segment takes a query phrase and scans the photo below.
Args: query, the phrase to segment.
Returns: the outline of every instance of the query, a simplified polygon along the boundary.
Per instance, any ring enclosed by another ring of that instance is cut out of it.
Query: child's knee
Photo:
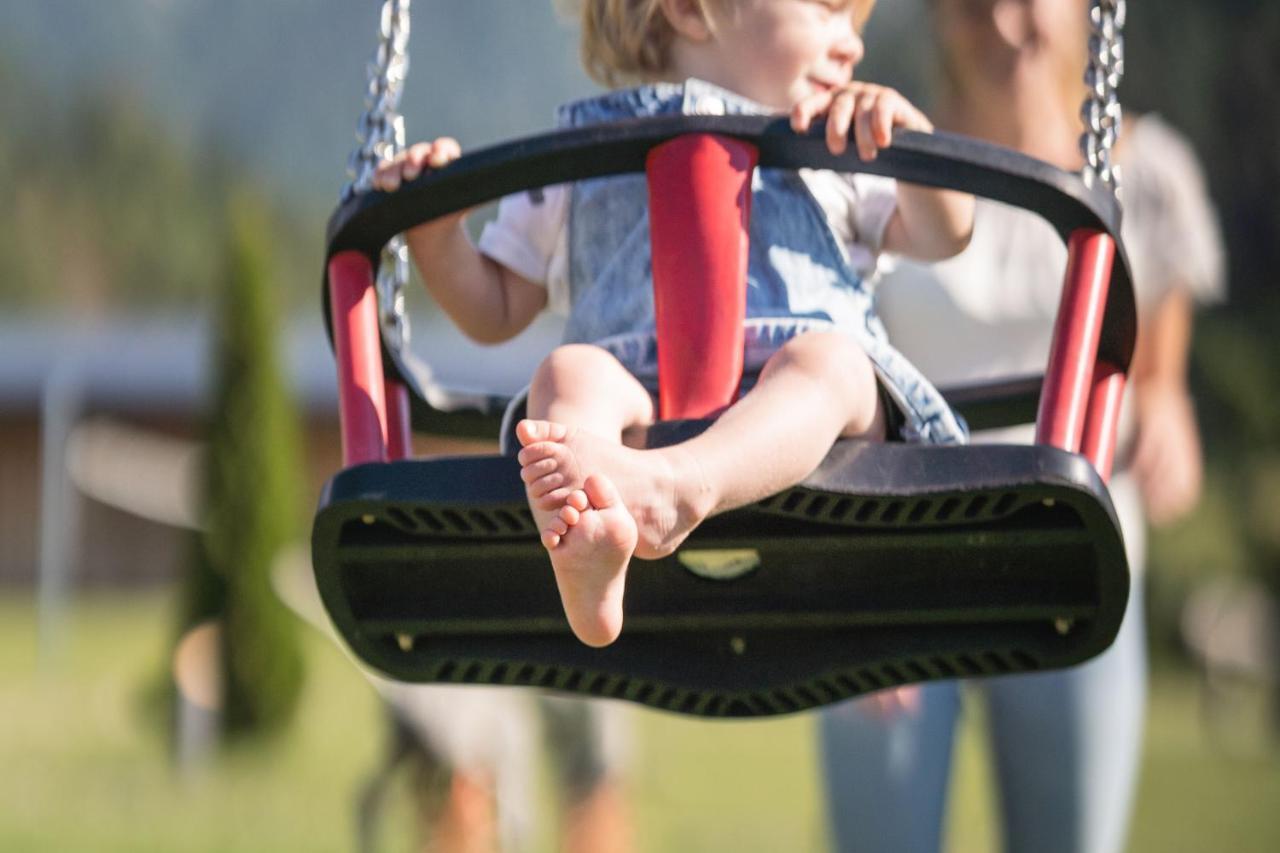
[[[615,358],[604,349],[588,344],[566,344],[556,348],[540,363],[531,382],[531,394],[555,396],[564,389],[579,387],[585,382],[596,379],[606,380],[622,368]]]

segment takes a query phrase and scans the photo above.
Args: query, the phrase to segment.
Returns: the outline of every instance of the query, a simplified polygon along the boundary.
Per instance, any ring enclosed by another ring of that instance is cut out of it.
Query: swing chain
[[[342,190],[341,200],[345,203],[355,196],[372,190],[374,174],[378,165],[402,151],[405,146],[404,120],[398,109],[409,67],[408,44],[410,32],[410,0],[385,0],[382,6],[377,50],[367,67],[368,79],[365,102],[366,110],[357,123],[358,146],[349,156],[347,173],[350,180]],[[376,281],[380,326],[384,345],[393,352],[400,352],[408,343],[410,330],[405,308],[405,287],[409,274],[409,254],[402,234],[389,241],[382,251]]]
[[[1113,150],[1121,131],[1122,113],[1117,91],[1124,74],[1124,42],[1122,34],[1126,13],[1126,0],[1091,0],[1090,13],[1089,60],[1084,79],[1088,90],[1082,108],[1081,115],[1086,129],[1079,143],[1086,162],[1081,175],[1088,186],[1097,180],[1114,193],[1119,189],[1120,169],[1113,161]]]

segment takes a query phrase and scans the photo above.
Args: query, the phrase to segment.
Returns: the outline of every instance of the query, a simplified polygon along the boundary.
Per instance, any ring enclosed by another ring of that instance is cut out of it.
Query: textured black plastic
[[[628,577],[623,635],[607,649],[590,649],[573,638],[564,619],[547,556],[537,541],[514,458],[493,456],[435,459],[353,467],[334,476],[324,492],[313,530],[313,558],[321,594],[336,627],[358,657],[393,678],[422,682],[530,685],[564,692],[620,698],[676,712],[716,717],[762,716],[803,710],[892,685],[933,679],[1023,672],[1072,665],[1105,650],[1118,631],[1128,594],[1127,566],[1116,519],[1105,488],[1085,459],[1053,449],[1027,446],[927,447],[845,441],[807,481],[762,503],[709,520],[670,559],[634,562]],[[699,561],[743,574],[714,580],[684,567]]]
[[[328,224],[327,255],[354,249],[375,260],[389,238],[419,223],[521,191],[606,175],[643,172],[649,149],[684,133],[715,133],[742,139],[759,148],[761,168],[815,168],[884,175],[919,184],[956,189],[1023,208],[1043,216],[1064,239],[1078,227],[1098,228],[1116,238],[1117,250],[1099,344],[1099,357],[1125,370],[1131,361],[1136,330],[1136,315],[1127,258],[1120,239],[1120,211],[1113,196],[1103,186],[1088,187],[1079,176],[1007,148],[953,134],[899,132],[874,161],[861,161],[854,145],[843,155],[830,154],[820,125],[807,135],[795,135],[786,120],[767,116],[662,116],[556,131],[477,150],[390,193],[372,192],[357,196],[336,209]],[[454,404],[433,385],[430,369],[410,352],[394,353],[383,352],[389,374],[405,382],[411,391],[414,428],[440,434],[495,434],[503,401],[496,398]],[[958,408],[968,417],[968,406],[979,408],[978,421],[1000,409],[986,404],[980,388],[972,388]],[[328,319],[328,287],[323,287],[326,323]]]

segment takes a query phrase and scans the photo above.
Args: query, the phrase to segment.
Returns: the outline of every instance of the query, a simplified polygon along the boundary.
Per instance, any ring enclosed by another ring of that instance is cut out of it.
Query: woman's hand
[[[1191,399],[1185,388],[1163,385],[1155,387],[1137,387],[1138,429],[1131,468],[1138,483],[1148,519],[1156,527],[1177,521],[1193,509],[1200,495],[1203,473],[1200,441]]]
[[[932,132],[933,126],[925,115],[894,89],[864,82],[852,81],[840,87],[817,92],[803,99],[791,109],[791,127],[798,133],[807,133],[816,117],[826,116],[826,139],[829,150],[838,156],[846,150],[851,128],[859,157],[863,160],[873,160],[880,149],[888,147],[892,141],[892,131],[897,128],[927,132]]]
[[[442,137],[433,141],[416,143],[393,158],[382,163],[376,169],[373,180],[374,189],[391,192],[399,189],[401,183],[414,180],[420,176],[423,171],[433,168],[441,168],[461,156],[460,144],[454,139],[449,137]]]

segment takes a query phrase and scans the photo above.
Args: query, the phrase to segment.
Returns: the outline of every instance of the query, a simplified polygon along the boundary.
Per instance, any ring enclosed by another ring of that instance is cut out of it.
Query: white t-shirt
[[[877,291],[878,309],[894,345],[939,387],[1044,372],[1066,265],[1066,247],[1051,226],[1035,214],[979,198],[971,244],[960,256],[932,265],[902,261],[884,275]],[[1198,302],[1212,302],[1224,296],[1224,259],[1220,235],[1198,162],[1184,139],[1154,115],[1131,120],[1120,156],[1124,212],[1122,234],[1131,262],[1140,327],[1170,291],[1185,288]],[[1141,552],[1141,513],[1136,491],[1119,471],[1111,490],[1132,549]],[[974,434],[973,441],[1031,443],[1035,427],[1028,425]],[[1122,468],[1134,438],[1134,418],[1127,394],[1119,430],[1116,468]],[[1141,556],[1131,553],[1131,566],[1142,566]]]
[[[933,265],[902,261],[885,275],[877,292],[878,309],[895,346],[937,384],[944,386],[996,377],[1023,375],[1044,371],[1066,265],[1066,247],[1051,226],[1038,215],[979,198],[971,244],[961,255]],[[1223,252],[1216,222],[1199,167],[1186,141],[1157,117],[1145,116],[1132,121],[1121,153],[1123,218],[1122,235],[1130,258],[1140,324],[1172,289],[1186,289],[1200,302],[1215,301],[1223,296]]]
[[[567,221],[571,195],[570,185],[556,185],[534,193],[522,193],[506,197],[500,203],[497,218],[483,229],[479,242],[480,252],[531,281],[548,287],[548,310],[567,317],[570,305]],[[866,279],[876,274],[885,229],[896,208],[896,182],[886,178],[863,174],[844,175],[827,171],[800,170],[800,175],[825,214],[852,268]]]

